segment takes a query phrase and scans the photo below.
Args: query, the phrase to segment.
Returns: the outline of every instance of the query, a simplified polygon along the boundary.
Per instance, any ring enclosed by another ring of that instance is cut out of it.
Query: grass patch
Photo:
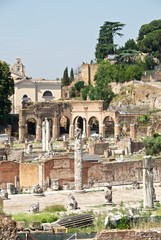
[[[24,221],[26,226],[27,227],[28,227],[30,222],[35,222],[48,223],[53,222],[59,219],[58,215],[53,213],[45,212],[41,212],[43,213],[31,214],[21,213],[12,215],[13,220],[18,221]]]
[[[50,213],[54,212],[57,212],[66,211],[66,209],[63,205],[57,204],[58,205],[53,205],[45,207],[44,211],[47,212],[52,212]]]

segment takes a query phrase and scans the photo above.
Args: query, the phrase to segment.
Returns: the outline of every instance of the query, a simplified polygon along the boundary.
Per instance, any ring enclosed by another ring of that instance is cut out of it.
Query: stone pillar
[[[45,123],[45,121],[43,121],[42,126],[42,150],[45,151],[46,151],[45,137],[46,133],[46,129],[44,128],[46,128]]]
[[[28,126],[26,122],[25,126],[25,130],[24,137],[28,139]]]
[[[137,131],[136,126],[135,124],[130,124],[130,138],[135,139],[137,135]]]
[[[45,121],[43,121],[42,128],[42,150],[44,151],[48,151],[49,149],[50,132],[50,128],[48,119],[45,118]]]
[[[115,138],[116,136],[120,136],[120,134],[121,128],[119,123],[115,123],[114,127],[115,125],[114,134]]]
[[[99,133],[99,135],[100,133],[102,137],[105,137],[105,124],[100,124]]]
[[[20,181],[18,176],[15,176],[15,187],[18,193],[20,193]]]
[[[20,143],[24,142],[25,138],[25,119],[23,115],[23,111],[24,110],[20,109],[19,114],[19,124],[18,122],[19,126],[19,142],[22,142]]]
[[[41,120],[38,120],[36,128],[36,140],[39,141],[42,139],[42,127]]]
[[[87,130],[86,135],[87,133],[87,138],[91,137],[90,136],[90,125],[87,125]]]
[[[154,188],[153,185],[153,173],[152,160],[151,156],[144,156],[143,163],[143,199],[143,204],[145,209],[152,209],[154,208],[153,195]]]
[[[86,121],[84,117],[83,120],[83,129],[82,138],[85,138],[86,136]]]
[[[25,138],[25,125],[23,125],[23,124],[19,122],[19,141],[20,143],[24,142]]]
[[[57,117],[54,117],[53,121],[52,132],[52,138],[55,139],[59,136],[58,126],[57,121]]]
[[[41,161],[39,164],[39,184],[43,189],[43,167]]]
[[[74,157],[75,163],[74,168],[75,166],[74,170],[75,180],[75,190],[82,190],[83,188],[83,172],[82,174],[83,168],[82,164],[83,158],[82,141],[81,130],[80,128],[76,128],[75,131],[75,148]]]
[[[48,150],[49,152],[49,147],[50,133],[50,128],[48,119],[45,119],[46,129],[45,142],[46,148],[45,146],[47,152]]]
[[[74,137],[74,125],[71,124],[69,130],[69,139],[73,139]]]

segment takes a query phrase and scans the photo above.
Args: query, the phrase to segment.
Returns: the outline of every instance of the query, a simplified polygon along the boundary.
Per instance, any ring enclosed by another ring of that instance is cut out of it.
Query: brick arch
[[[104,132],[104,136],[107,137],[111,137],[111,136],[113,137],[115,133],[115,124],[114,119],[110,116],[105,116],[103,120]]]

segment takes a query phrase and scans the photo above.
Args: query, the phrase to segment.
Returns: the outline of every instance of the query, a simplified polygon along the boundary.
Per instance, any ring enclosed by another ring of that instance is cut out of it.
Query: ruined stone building
[[[31,134],[38,141],[42,139],[42,124],[46,117],[50,124],[50,139],[54,140],[63,134],[69,134],[69,138],[72,139],[74,138],[74,131],[77,126],[81,128],[83,136],[89,138],[93,133],[98,134],[102,137],[116,136],[118,135],[125,134],[132,138],[136,138],[136,121],[137,115],[130,114],[128,115],[122,114],[116,111],[109,111],[103,108],[103,100],[95,101],[71,101],[63,100],[65,101],[43,102],[35,104],[31,103],[24,103],[19,113],[19,138],[20,142],[24,142],[25,138],[30,138]],[[146,135],[146,128],[144,133]]]

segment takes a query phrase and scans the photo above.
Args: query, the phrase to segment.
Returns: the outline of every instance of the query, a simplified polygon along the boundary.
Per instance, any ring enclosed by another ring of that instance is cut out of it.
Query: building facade
[[[20,58],[16,58],[16,62],[11,68],[11,75],[14,80],[15,88],[15,92],[14,94],[11,98],[12,104],[12,112],[10,113],[14,113],[18,114],[22,106],[22,102],[26,101],[35,103],[38,102],[50,101],[57,100],[61,98],[61,80],[49,80],[40,78],[36,79],[32,79],[31,77],[27,77],[25,73],[25,68],[23,64],[22,63]]]

